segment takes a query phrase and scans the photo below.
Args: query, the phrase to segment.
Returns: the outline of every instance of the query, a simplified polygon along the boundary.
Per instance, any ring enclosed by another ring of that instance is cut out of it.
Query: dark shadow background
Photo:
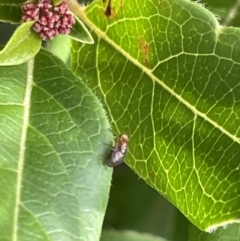
[[[103,228],[111,228],[121,230],[136,230],[136,231],[149,233],[170,239],[170,240],[187,241],[188,226],[189,222],[175,207],[159,194],[155,190],[151,188],[142,180],[126,165],[122,164],[114,168],[114,171],[111,190],[110,194],[110,198],[105,216]]]

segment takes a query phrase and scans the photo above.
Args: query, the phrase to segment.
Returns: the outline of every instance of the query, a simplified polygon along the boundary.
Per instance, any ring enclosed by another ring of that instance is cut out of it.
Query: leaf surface
[[[123,132],[130,134],[129,151],[125,162],[143,179],[180,209],[185,216],[200,229],[209,231],[216,227],[240,221],[240,173],[239,169],[240,149],[240,111],[239,107],[240,99],[240,30],[236,28],[225,28],[219,25],[215,17],[208,11],[197,4],[186,1],[157,0],[151,1],[142,0],[138,1],[113,1],[111,6],[104,4],[100,1],[93,3],[87,8],[86,13],[82,10],[78,13],[83,22],[92,30],[96,45],[94,47],[75,43],[73,47],[73,65],[75,72],[84,77],[85,81],[103,101],[111,119],[116,134]]]
[[[0,241],[64,241],[87,240],[94,241],[99,240],[102,224],[108,198],[112,169],[105,166],[102,162],[110,152],[112,137],[104,110],[98,100],[92,93],[62,62],[47,51],[41,50],[34,60],[16,67],[0,67],[0,130],[1,134],[0,145]]]
[[[80,19],[78,17],[74,16],[75,20],[75,23],[72,28],[70,34],[69,32],[69,37],[70,37],[76,41],[78,41],[82,43],[89,44],[93,44],[94,42],[93,38],[92,37],[88,30],[84,25]]]
[[[0,50],[0,66],[8,66],[21,64],[26,62],[33,58],[38,52],[39,51],[41,47],[42,41],[38,35],[38,34],[32,31],[31,28],[34,22],[33,21],[29,21],[22,24],[16,29],[13,35],[7,44],[1,52]]]

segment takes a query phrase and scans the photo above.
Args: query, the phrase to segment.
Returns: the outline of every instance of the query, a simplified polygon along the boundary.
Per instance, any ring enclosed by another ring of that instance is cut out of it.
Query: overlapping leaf
[[[11,38],[6,45],[2,51],[0,51],[0,66],[9,66],[21,64],[26,62],[31,59],[37,54],[41,47],[42,41],[38,35],[38,34],[32,31],[31,28],[34,22],[33,21],[29,21],[22,24],[18,27]]]
[[[92,92],[57,58],[46,51],[41,51],[33,61],[13,67],[0,67],[0,74],[0,174],[1,185],[0,190],[0,241],[22,240],[47,241],[99,240],[103,218],[108,198],[112,170],[101,163],[109,153],[112,136],[105,116],[105,112]]]
[[[229,223],[240,221],[240,173],[239,169],[240,151],[240,111],[239,107],[240,99],[240,30],[235,28],[222,28],[212,14],[197,4],[186,1],[158,0],[149,1],[145,0],[136,1],[126,0],[124,1],[113,1],[109,8],[100,1],[89,6],[85,15],[81,14],[82,20],[93,30],[96,44],[95,48],[75,43],[73,47],[73,65],[77,73],[84,75],[86,83],[91,87],[104,103],[112,120],[113,126],[116,132],[125,132],[130,135],[129,150],[126,162],[147,182],[180,209],[188,218],[192,222],[202,230],[208,230]]]

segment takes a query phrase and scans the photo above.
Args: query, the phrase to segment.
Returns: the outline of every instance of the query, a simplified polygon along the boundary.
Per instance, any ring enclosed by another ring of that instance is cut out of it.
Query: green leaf
[[[130,135],[129,148],[126,163],[142,178],[151,186],[173,203],[189,220],[199,228],[206,231],[229,223],[240,222],[240,174],[239,169],[240,149],[240,111],[238,103],[240,102],[240,30],[236,28],[225,28],[219,25],[215,17],[207,10],[197,4],[188,1],[158,0],[149,1],[143,0],[137,1],[112,1],[111,14],[108,18],[103,14],[107,7],[99,1],[90,5],[85,12],[79,8],[79,16],[82,20],[94,33],[96,45],[90,46],[74,43],[73,61],[73,67],[77,74],[83,76],[85,81],[102,100],[112,120],[113,130],[117,133],[125,132]]]
[[[103,230],[101,237],[101,241],[139,241],[166,241],[166,239],[147,234],[139,233],[132,231],[123,231],[107,230]]]
[[[37,54],[41,47],[42,42],[40,38],[35,32],[31,31],[31,28],[33,24],[33,21],[29,21],[22,24],[18,27],[9,41],[5,47],[1,52],[0,50],[0,66],[5,66],[16,65],[24,63],[31,59]]]
[[[105,112],[98,100],[88,88],[57,58],[48,52],[43,50],[33,60],[21,65],[0,68],[0,130],[1,134],[0,145],[0,241],[7,241],[18,240],[31,241],[63,241],[87,240],[94,241],[99,240],[104,215],[108,198],[112,169],[105,166],[102,162],[110,152],[112,136]]]
[[[75,40],[76,41],[87,44],[93,44],[94,42],[94,41],[91,35],[88,30],[82,22],[78,17],[74,16],[75,20],[75,23],[72,28],[71,31],[68,36]]]

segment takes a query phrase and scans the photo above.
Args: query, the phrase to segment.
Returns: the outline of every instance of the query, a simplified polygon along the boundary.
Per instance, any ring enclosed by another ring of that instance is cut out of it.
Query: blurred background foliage
[[[166,238],[170,240],[184,241],[188,240],[188,231],[190,223],[175,207],[138,177],[133,171],[124,164],[122,164],[114,169],[112,184],[109,202],[104,222],[103,228],[108,228],[120,230],[134,230],[143,233],[149,233]],[[222,0],[211,0],[197,1],[198,3],[202,4],[210,11],[214,13],[221,25],[239,27],[240,25],[240,0],[230,0],[226,1]],[[12,25],[5,23],[0,23],[0,45],[5,45],[12,33],[18,25]],[[80,4],[88,5],[92,1],[84,0],[79,0]],[[117,135],[120,133],[115,133],[113,134]]]

